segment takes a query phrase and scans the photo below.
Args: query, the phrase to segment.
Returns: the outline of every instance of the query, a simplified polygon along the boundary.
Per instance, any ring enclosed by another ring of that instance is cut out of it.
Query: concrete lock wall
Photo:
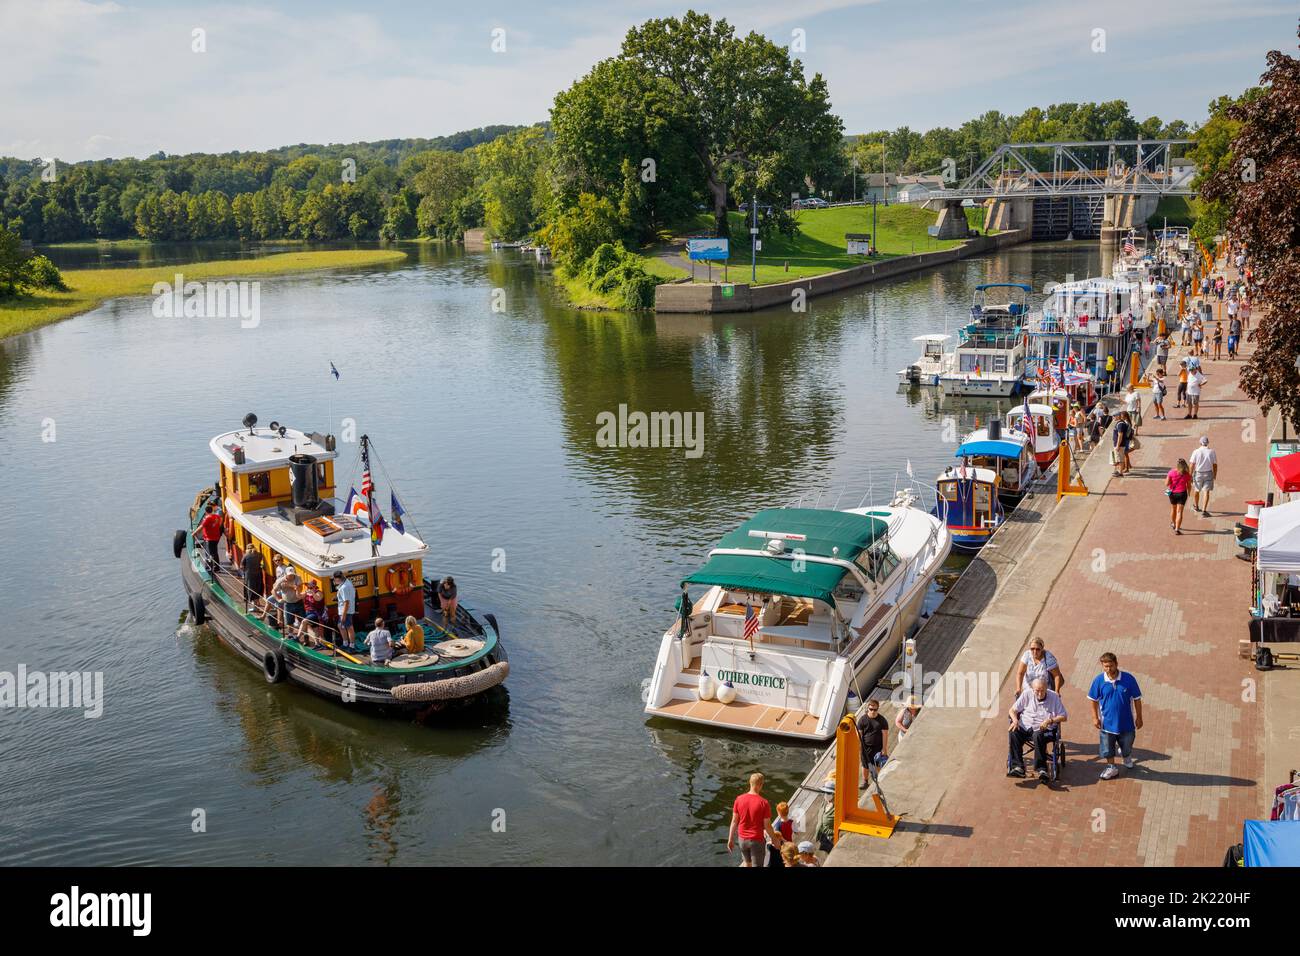
[[[655,311],[662,313],[718,313],[743,312],[789,305],[796,289],[804,289],[809,298],[946,263],[1027,241],[1030,233],[1027,228],[992,236],[977,236],[957,248],[899,257],[816,276],[776,284],[757,286],[741,283],[734,284],[732,296],[723,296],[723,286],[719,284],[668,283],[656,286]]]

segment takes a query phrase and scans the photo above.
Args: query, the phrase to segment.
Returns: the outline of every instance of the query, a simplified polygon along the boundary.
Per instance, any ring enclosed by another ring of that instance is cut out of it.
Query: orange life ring
[[[391,592],[400,596],[408,595],[413,589],[413,570],[410,562],[402,562],[391,566],[386,570],[385,579],[385,586]],[[396,577],[396,584],[393,583]]]

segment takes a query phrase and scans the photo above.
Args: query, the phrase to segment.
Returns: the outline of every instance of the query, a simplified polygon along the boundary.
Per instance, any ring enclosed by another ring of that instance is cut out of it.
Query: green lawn
[[[1153,229],[1163,228],[1166,220],[1169,226],[1183,226],[1190,227],[1194,225],[1197,218],[1196,212],[1188,197],[1180,196],[1164,196],[1159,199],[1155,212],[1146,221],[1147,225]]]
[[[407,254],[394,250],[327,250],[276,254],[260,258],[203,262],[180,265],[143,268],[113,268],[65,271],[62,276],[70,288],[69,292],[40,292],[30,296],[0,301],[0,338],[5,338],[91,310],[106,300],[124,296],[149,294],[154,284],[159,281],[172,282],[176,273],[182,273],[187,281],[227,277],[255,277],[297,272],[375,265],[404,259]]]
[[[934,240],[926,232],[938,220],[936,212],[905,204],[876,207],[877,229],[876,245],[881,254],[874,260],[848,255],[845,250],[845,232],[870,233],[872,229],[872,207],[847,206],[816,210],[803,210],[797,213],[798,231],[794,237],[775,235],[765,240],[757,261],[757,284],[762,285],[826,273],[892,257],[951,248],[961,244],[961,240]],[[729,279],[734,282],[748,282],[750,278],[750,257],[747,243],[734,249],[729,266]],[[748,222],[740,212],[731,212],[732,234],[743,234]],[[968,209],[968,221],[975,219],[982,225],[984,209],[978,208],[973,217]],[[702,278],[707,272],[704,262],[696,265],[697,276]],[[714,278],[721,279],[721,263],[714,263]],[[690,270],[690,263],[683,256],[683,268]]]

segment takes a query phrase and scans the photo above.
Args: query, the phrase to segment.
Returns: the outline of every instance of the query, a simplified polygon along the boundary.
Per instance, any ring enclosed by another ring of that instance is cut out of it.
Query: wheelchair
[[[1061,724],[1055,724],[1045,737],[1045,747],[1047,759],[1048,780],[1054,782],[1059,779],[1062,768],[1066,761],[1066,746],[1061,733]],[[1033,741],[1032,736],[1021,744],[1021,765],[1025,767],[1026,777],[1036,774],[1033,768]],[[1006,762],[1006,768],[1009,775],[1013,765],[1009,751]]]

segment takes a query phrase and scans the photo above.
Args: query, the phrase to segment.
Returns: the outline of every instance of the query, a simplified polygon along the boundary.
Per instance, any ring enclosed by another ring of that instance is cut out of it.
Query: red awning
[[[1294,453],[1289,455],[1274,458],[1270,460],[1270,471],[1282,492],[1300,492],[1300,453]]]

